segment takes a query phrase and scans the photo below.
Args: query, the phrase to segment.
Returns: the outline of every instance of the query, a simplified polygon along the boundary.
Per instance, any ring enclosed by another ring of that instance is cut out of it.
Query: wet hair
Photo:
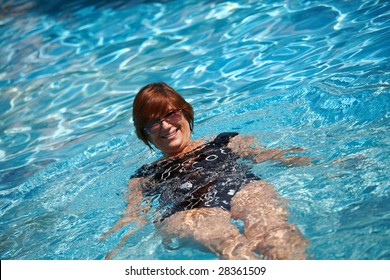
[[[145,130],[145,127],[148,122],[154,119],[162,118],[172,109],[181,109],[185,118],[189,123],[191,132],[193,131],[194,121],[194,113],[193,108],[183,97],[167,84],[163,82],[158,82],[156,83],[151,83],[141,88],[135,97],[133,103],[133,118],[137,137],[143,141],[147,145],[152,148],[148,139],[148,136]]]

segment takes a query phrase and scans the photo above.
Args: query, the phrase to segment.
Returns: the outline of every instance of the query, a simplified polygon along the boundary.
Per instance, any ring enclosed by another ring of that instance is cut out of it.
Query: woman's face
[[[163,118],[151,121],[151,123],[158,124],[156,129],[151,130],[147,128],[147,134],[150,141],[154,144],[156,148],[160,149],[166,157],[177,155],[181,153],[190,143],[190,126],[188,122],[184,116],[181,110],[169,109],[167,114]]]

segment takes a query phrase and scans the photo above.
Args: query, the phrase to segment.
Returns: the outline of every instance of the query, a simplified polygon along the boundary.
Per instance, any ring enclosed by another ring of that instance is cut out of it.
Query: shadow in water
[[[0,20],[10,17],[18,16],[32,12],[41,14],[45,14],[53,16],[70,13],[86,7],[94,7],[97,9],[104,9],[108,8],[113,9],[120,9],[135,5],[146,3],[164,3],[172,1],[170,0],[113,0],[109,1],[105,0],[70,0],[66,1],[60,0],[11,0],[0,0]]]

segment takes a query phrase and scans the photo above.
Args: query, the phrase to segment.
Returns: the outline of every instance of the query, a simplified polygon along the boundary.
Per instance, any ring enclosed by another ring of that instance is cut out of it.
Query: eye
[[[147,130],[151,130],[155,129],[159,127],[159,120],[157,119],[153,120],[152,120],[147,123],[145,127]]]
[[[164,118],[168,118],[172,116],[177,112],[175,110],[170,112],[166,115],[165,116]]]

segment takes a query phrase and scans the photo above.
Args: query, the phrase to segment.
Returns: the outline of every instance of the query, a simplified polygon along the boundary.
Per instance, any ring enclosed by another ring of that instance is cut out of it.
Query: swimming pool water
[[[194,107],[196,113],[194,138],[208,137],[224,131],[234,131],[258,137],[268,147],[304,147],[304,155],[312,157],[315,165],[289,168],[268,162],[255,165],[252,170],[272,183],[289,202],[290,220],[296,223],[310,243],[309,252],[312,259],[390,259],[389,138],[390,96],[390,7],[388,1],[298,1],[194,1],[190,0],[142,1],[36,1],[10,0],[1,2],[0,23],[0,253],[1,259],[101,259],[116,245],[131,225],[102,242],[101,237],[117,220],[125,206],[128,179],[137,168],[158,158],[160,154],[150,151],[135,136],[131,118],[132,100],[139,88],[151,81],[165,81],[179,91]],[[120,259],[216,259],[213,255],[195,247],[164,248],[151,223],[134,234],[113,258]]]

